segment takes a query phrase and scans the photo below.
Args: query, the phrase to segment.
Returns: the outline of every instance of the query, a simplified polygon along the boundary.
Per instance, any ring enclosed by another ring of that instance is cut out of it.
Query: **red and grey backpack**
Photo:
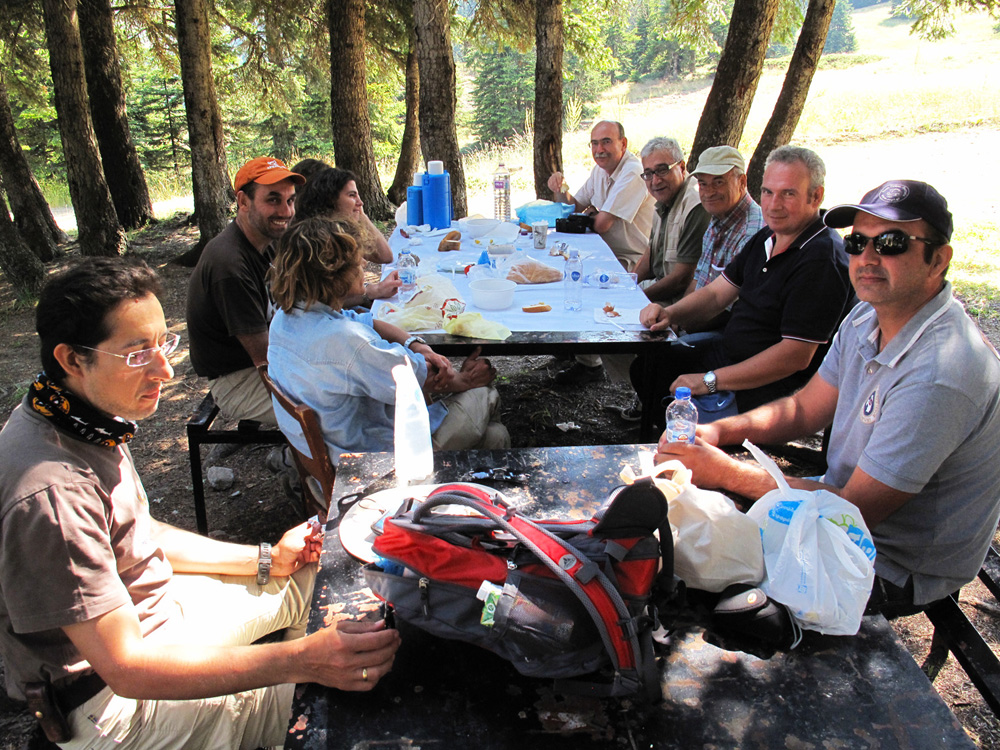
[[[651,634],[659,624],[656,609],[650,601],[655,586],[667,595],[673,587],[672,537],[666,524],[667,500],[648,478],[615,490],[592,519],[581,521],[532,521],[518,514],[501,493],[478,486],[452,484],[439,487],[421,504],[406,504],[386,521],[372,548],[383,560],[365,566],[365,578],[373,593],[393,606],[396,616],[439,637],[470,642],[486,648],[508,660],[525,676],[557,678],[557,689],[607,696],[637,695],[659,702],[661,693]],[[664,526],[663,546],[653,534]]]

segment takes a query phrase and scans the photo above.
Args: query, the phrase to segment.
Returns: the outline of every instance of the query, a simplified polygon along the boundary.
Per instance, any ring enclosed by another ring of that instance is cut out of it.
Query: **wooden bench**
[[[1000,716],[1000,661],[975,626],[967,617],[958,604],[958,591],[924,611],[934,628],[931,648],[923,667],[929,678],[933,681],[947,656],[948,650],[953,654],[995,715]],[[978,577],[996,600],[1000,603],[1000,553],[992,544]]]
[[[202,534],[207,534],[208,529],[205,505],[204,483],[202,473],[201,446],[205,444],[278,445],[287,443],[284,437],[278,428],[263,428],[259,422],[248,420],[240,420],[235,429],[213,429],[212,425],[220,410],[214,401],[211,393],[207,393],[186,425],[194,498],[197,529]]]

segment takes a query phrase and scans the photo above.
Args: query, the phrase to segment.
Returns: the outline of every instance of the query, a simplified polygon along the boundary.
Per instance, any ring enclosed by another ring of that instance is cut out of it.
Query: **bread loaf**
[[[445,235],[445,236],[441,241],[438,248],[438,252],[456,251],[460,250],[461,232],[454,230]]]

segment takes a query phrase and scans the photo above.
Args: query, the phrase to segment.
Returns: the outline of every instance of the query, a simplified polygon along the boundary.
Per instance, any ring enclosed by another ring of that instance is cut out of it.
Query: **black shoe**
[[[603,365],[599,365],[591,367],[583,365],[578,362],[574,362],[571,366],[556,373],[555,378],[555,382],[559,384],[570,385],[577,385],[594,382],[604,381],[604,369]]]
[[[627,422],[640,422],[642,418],[642,404],[637,396],[629,406],[620,408],[618,411],[622,419]]]

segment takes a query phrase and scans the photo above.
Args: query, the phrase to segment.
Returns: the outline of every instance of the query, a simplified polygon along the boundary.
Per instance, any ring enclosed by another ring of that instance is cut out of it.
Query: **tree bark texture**
[[[760,78],[779,0],[735,0],[727,38],[705,106],[702,113],[688,160],[688,170],[693,169],[701,152],[707,148],[722,145],[738,147]]]
[[[419,169],[421,160],[420,145],[419,114],[419,73],[417,59],[415,34],[410,33],[410,46],[407,54],[405,78],[405,100],[406,108],[405,121],[399,157],[393,182],[388,191],[389,200],[398,205],[406,200],[407,189],[412,183],[413,174]]]
[[[825,44],[835,6],[835,0],[810,0],[801,30],[779,95],[773,111],[750,161],[747,174],[748,189],[753,197],[759,200],[760,191],[766,158],[773,149],[791,141],[805,105],[812,80],[817,69]]]
[[[66,236],[58,227],[38,184],[31,171],[18,140],[5,84],[0,75],[0,172],[9,195],[11,209],[14,215],[14,223],[22,238],[32,252],[43,262],[51,261],[58,252],[57,245],[67,240]]]
[[[547,185],[547,180],[553,172],[562,171],[563,100],[562,91],[563,44],[563,11],[562,0],[536,0],[536,56],[535,79],[534,134],[533,150],[535,191],[538,198],[552,199],[552,194]]]
[[[174,261],[182,265],[194,266],[205,244],[225,228],[229,220],[230,207],[235,195],[228,175],[222,118],[215,87],[211,59],[211,32],[205,0],[175,0],[176,27],[191,157],[194,206],[200,232],[199,240],[195,247]]]
[[[327,6],[330,43],[331,89],[331,124],[336,166],[354,172],[358,179],[358,190],[370,218],[384,220],[392,219],[393,209],[382,188],[375,159],[368,106],[367,69],[365,58],[365,0],[328,0]]]
[[[420,81],[419,100],[419,122],[422,151],[425,160],[441,160],[450,175],[454,219],[467,216],[466,184],[456,129],[456,69],[450,36],[450,0],[414,0],[414,26],[417,39],[417,50]]]
[[[69,191],[77,221],[81,254],[88,256],[116,256],[127,250],[125,234],[120,225],[103,172],[90,117],[77,15],[77,0],[42,0],[55,104],[66,165]]]
[[[0,194],[0,268],[19,297],[35,297],[40,290],[45,277],[44,265],[29,248],[22,238],[10,217],[7,204]]]
[[[129,128],[113,23],[112,11],[109,0],[79,0],[79,22],[91,114],[107,182],[120,223],[125,229],[133,229],[143,226],[153,218],[152,206],[147,184]]]

